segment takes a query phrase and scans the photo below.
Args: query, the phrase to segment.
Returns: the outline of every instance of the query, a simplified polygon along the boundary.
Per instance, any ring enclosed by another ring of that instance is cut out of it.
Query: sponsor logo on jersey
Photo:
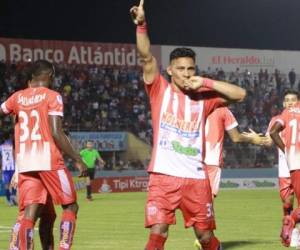
[[[186,146],[182,145],[183,144],[179,141],[175,140],[170,141],[166,138],[168,137],[163,137],[159,142],[159,146],[164,149],[166,150],[173,151],[179,154],[182,154],[188,156],[197,156],[199,153],[200,155],[200,150],[197,148],[190,145]]]
[[[177,117],[170,113],[166,112],[164,112],[162,118],[162,120],[160,126],[161,128],[177,134],[183,137],[192,138],[194,138],[199,136],[199,124],[195,121],[187,121],[179,119]]]

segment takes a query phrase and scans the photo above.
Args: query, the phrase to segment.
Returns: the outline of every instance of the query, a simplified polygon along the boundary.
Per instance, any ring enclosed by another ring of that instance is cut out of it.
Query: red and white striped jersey
[[[290,172],[285,154],[278,148],[278,177],[282,178],[289,177],[290,177]],[[267,135],[269,135],[269,133],[276,120],[281,116],[278,115],[273,117],[272,118],[268,126],[268,128],[266,134]],[[283,141],[285,137],[285,129],[281,131],[280,136]]]
[[[11,140],[7,140],[2,144],[0,146],[0,153],[2,160],[2,171],[14,171],[15,169],[14,156],[13,143]]]
[[[203,168],[205,149],[204,132],[206,116],[217,107],[222,104],[222,100],[212,91],[188,95],[178,91],[160,75],[157,75],[152,84],[146,84],[146,90],[150,98],[152,120],[153,132],[153,148],[151,160],[148,169],[149,172],[161,173],[173,176],[181,177],[202,179],[206,178]]]
[[[287,159],[288,166],[290,171],[300,169],[300,105],[298,102],[294,107],[288,108],[285,109],[282,113],[275,121],[280,122],[285,130],[285,132],[284,136],[282,135],[284,143],[285,143],[286,150],[285,154]]]
[[[219,166],[223,166],[223,159],[222,155],[224,136],[224,132],[232,129],[238,126],[237,122],[231,111],[226,107],[221,107],[214,110],[208,117],[206,122],[205,131],[206,150],[205,159],[205,163],[208,165]]]

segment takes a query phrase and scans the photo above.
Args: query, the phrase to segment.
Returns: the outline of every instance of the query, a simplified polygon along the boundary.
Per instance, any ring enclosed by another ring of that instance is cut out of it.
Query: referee
[[[105,162],[101,157],[98,151],[99,150],[94,149],[94,146],[93,141],[88,140],[86,144],[86,148],[85,148],[80,151],[80,155],[85,164],[87,165],[88,175],[86,179],[87,199],[87,200],[92,201],[91,188],[91,181],[94,180],[96,163],[97,160],[103,167],[105,164]]]

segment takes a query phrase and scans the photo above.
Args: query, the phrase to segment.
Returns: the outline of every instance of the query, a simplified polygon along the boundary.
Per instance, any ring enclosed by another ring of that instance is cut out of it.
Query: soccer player
[[[13,175],[15,171],[14,155],[13,142],[8,131],[4,131],[3,136],[4,141],[0,146],[0,155],[2,159],[0,163],[2,171],[2,181],[4,185],[6,198],[8,205],[12,206],[17,204],[16,201],[16,191],[14,188],[10,187],[10,183]]]
[[[270,135],[275,144],[278,146],[281,151],[285,153],[291,177],[291,184],[297,199],[297,208],[292,211],[291,215],[284,216],[282,229],[281,234],[282,243],[286,246],[290,246],[292,233],[295,225],[300,222],[300,207],[299,209],[300,201],[300,136],[300,104],[298,101],[297,104],[289,108],[286,108],[278,118],[277,118],[270,131]],[[284,136],[282,139],[280,136],[280,132],[285,130]]]
[[[53,228],[56,217],[56,215],[53,202],[50,196],[48,195],[46,204],[42,207],[39,215],[40,219],[39,224],[39,232],[41,244],[43,250],[50,250],[54,249],[54,243]],[[19,213],[16,222],[12,228],[9,246],[9,250],[16,250],[20,249],[19,240],[19,232],[21,221],[24,216],[24,208]],[[26,67],[22,72],[24,76],[25,80],[24,82],[28,88],[31,81],[31,75],[29,67]],[[18,183],[18,174],[16,169],[11,181],[10,186],[17,189]]]
[[[242,101],[246,94],[245,90],[235,85],[196,76],[195,53],[189,48],[178,48],[170,53],[170,64],[167,71],[171,78],[170,83],[160,75],[157,63],[150,50],[150,41],[148,36],[143,5],[143,0],[141,0],[139,6],[132,7],[130,11],[137,26],[137,49],[143,61],[143,75],[145,83],[146,91],[150,99],[154,140],[152,156],[148,169],[150,174],[148,195],[145,211],[145,226],[150,229],[150,235],[145,250],[162,250],[168,235],[169,225],[175,224],[175,211],[178,207],[182,211],[186,227],[192,227],[204,250],[218,250],[222,248],[219,241],[214,235],[215,224],[210,186],[206,173],[204,163],[204,129],[206,117],[217,107],[230,102]],[[211,90],[204,93],[199,92],[203,86]]]
[[[204,161],[206,165],[212,193],[213,200],[217,195],[219,190],[221,177],[221,173],[223,165],[223,146],[225,130],[232,142],[237,143],[245,142],[250,143],[257,145],[263,145],[265,138],[257,134],[252,132],[246,133],[240,133],[238,129],[237,130],[238,123],[231,111],[226,107],[221,107],[214,110],[207,118],[205,128],[205,143],[206,143],[205,160]],[[198,250],[201,247],[199,241],[196,238],[194,245]]]
[[[241,133],[237,130],[238,123],[230,110],[226,107],[221,107],[214,110],[208,117],[206,121],[205,130],[205,143],[206,143],[205,160],[204,161],[206,165],[212,191],[213,198],[217,196],[219,190],[221,174],[221,169],[223,165],[223,156],[222,154],[223,150],[224,132],[226,131],[230,138],[232,142],[237,143],[245,142],[257,145],[261,145],[265,143],[265,138],[253,132]]]
[[[20,230],[20,248],[25,250],[33,248],[33,240],[34,226],[40,209],[42,204],[46,204],[48,195],[50,195],[54,203],[62,205],[63,210],[60,227],[60,236],[59,249],[70,249],[72,244],[78,208],[75,189],[71,175],[64,164],[62,153],[63,152],[75,161],[80,172],[80,176],[86,176],[86,167],[79,154],[75,152],[64,132],[62,128],[63,104],[61,95],[56,92],[49,89],[52,83],[55,73],[53,65],[45,60],[39,60],[33,63],[31,72],[32,79],[28,88],[16,92],[5,101],[1,106],[0,111],[0,115],[7,114],[12,114],[16,116],[15,135],[16,166],[18,170],[19,205],[20,210],[24,209],[24,216],[21,221]]]
[[[291,184],[291,180],[290,173],[285,154],[278,147],[278,167],[279,187],[280,197],[282,201],[283,205],[283,212],[284,216],[290,214],[293,209],[294,197],[294,192],[293,187]],[[283,106],[285,108],[290,108],[294,106],[298,101],[298,92],[291,90],[287,90],[284,95]],[[270,147],[273,143],[273,142],[270,136],[270,131],[275,122],[280,116],[279,115],[272,117],[272,118],[269,124],[266,135],[268,139],[265,145]],[[283,129],[280,134],[281,137],[284,141],[285,135],[285,130]]]
[[[93,141],[87,141],[86,146],[86,148],[85,148],[80,151],[80,155],[87,166],[88,175],[86,179],[87,199],[87,200],[92,201],[91,182],[92,181],[94,180],[95,175],[96,161],[98,161],[103,167],[105,164],[105,162],[101,157],[98,151],[94,147]]]

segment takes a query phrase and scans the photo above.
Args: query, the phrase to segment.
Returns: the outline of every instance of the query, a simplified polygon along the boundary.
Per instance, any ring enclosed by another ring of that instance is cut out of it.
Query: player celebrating
[[[260,136],[254,132],[244,133],[240,133],[237,128],[238,123],[230,110],[226,107],[221,107],[214,110],[208,117],[206,121],[205,130],[206,151],[204,163],[205,162],[212,192],[212,198],[214,199],[217,195],[219,190],[221,177],[221,173],[223,165],[223,157],[222,157],[224,137],[225,130],[232,142],[237,143],[244,142],[251,143],[256,145],[260,145],[264,144],[265,138]],[[200,242],[196,239],[194,243],[195,248],[200,250]]]
[[[5,192],[6,198],[8,205],[12,206],[17,204],[16,201],[16,191],[14,188],[10,187],[10,183],[13,175],[15,171],[14,155],[13,142],[10,138],[10,134],[7,130],[3,135],[4,142],[0,145],[0,155],[2,159],[1,163],[2,175],[2,181],[5,187]]]
[[[282,243],[286,246],[290,246],[292,233],[293,229],[296,224],[300,222],[300,210],[299,206],[300,202],[300,184],[299,180],[300,176],[300,140],[299,136],[300,124],[300,106],[299,102],[295,105],[285,109],[275,122],[270,131],[270,135],[274,142],[280,149],[281,151],[285,153],[291,177],[291,184],[293,188],[298,202],[298,206],[290,215],[286,215],[283,220],[283,225],[281,233]],[[281,130],[285,130],[283,140],[281,139],[280,134]]]
[[[285,154],[278,148],[278,169],[279,185],[280,197],[282,201],[283,205],[283,215],[289,215],[293,209],[294,193],[293,186],[292,188],[291,182],[290,173]],[[291,90],[287,90],[284,95],[283,106],[285,108],[290,108],[294,106],[298,101],[298,92]],[[271,146],[273,142],[269,134],[271,129],[275,122],[281,116],[277,115],[272,118],[270,122],[266,133],[268,140],[266,144],[267,146]],[[280,134],[280,136],[284,141],[285,135],[285,129],[283,129]]]
[[[15,135],[16,165],[19,175],[19,206],[20,210],[24,209],[24,216],[21,221],[20,230],[20,249],[32,249],[33,245],[33,239],[34,227],[41,205],[46,203],[49,193],[54,203],[62,205],[63,211],[60,228],[60,238],[59,249],[70,249],[72,244],[78,207],[76,200],[76,194],[71,175],[65,166],[61,152],[62,151],[75,161],[81,175],[86,175],[86,167],[79,154],[75,152],[63,131],[62,126],[63,107],[62,98],[58,93],[49,89],[55,73],[53,65],[45,60],[40,60],[33,63],[31,72],[32,74],[32,80],[28,88],[16,92],[1,105],[0,114],[12,114],[16,116]]]
[[[237,86],[196,76],[195,54],[192,50],[185,48],[176,48],[170,55],[170,66],[166,69],[171,78],[170,85],[159,73],[157,63],[150,51],[150,42],[147,32],[143,4],[143,0],[141,0],[139,6],[132,7],[130,11],[137,26],[137,47],[140,55],[143,60],[143,73],[146,89],[150,99],[154,137],[154,143],[151,162],[147,170],[150,174],[148,195],[146,207],[146,219],[145,226],[150,228],[150,236],[145,250],[162,250],[167,238],[169,225],[175,223],[175,209],[180,208],[183,214],[186,228],[192,226],[204,250],[218,250],[222,248],[219,241],[214,235],[215,224],[210,186],[204,168],[204,129],[206,116],[217,107],[229,101],[242,101],[246,94],[244,90]],[[203,86],[211,90],[205,93],[199,92]],[[225,99],[219,97],[217,93],[221,94]]]
[[[206,148],[205,159],[204,161],[207,166],[207,169],[211,187],[213,197],[217,196],[219,190],[221,173],[221,169],[223,165],[223,157],[222,157],[224,137],[225,130],[232,142],[236,143],[245,142],[257,145],[261,145],[264,144],[265,138],[260,136],[254,132],[240,133],[237,128],[238,124],[235,118],[230,110],[226,107],[221,107],[216,109],[208,116],[205,127],[205,134]]]

